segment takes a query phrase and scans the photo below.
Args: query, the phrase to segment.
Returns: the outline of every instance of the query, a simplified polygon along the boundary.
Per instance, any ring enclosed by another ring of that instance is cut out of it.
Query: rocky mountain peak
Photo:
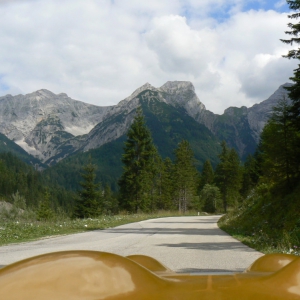
[[[159,88],[159,90],[165,93],[164,97],[167,103],[174,106],[178,106],[184,108],[191,117],[198,121],[201,119],[202,114],[206,109],[203,103],[199,99],[195,92],[195,89],[192,83],[188,81],[169,81]]]
[[[191,90],[194,92],[195,92],[195,90],[194,86],[191,82],[187,81],[169,81],[164,84],[164,85],[160,87],[160,91],[161,90],[170,94],[176,94],[182,92],[182,91]]]
[[[153,87],[151,84],[147,83],[145,83],[145,84],[137,89],[128,97],[124,99],[127,103],[128,102],[135,98],[142,92],[146,90],[158,91],[157,90],[157,88]]]
[[[69,96],[65,93],[60,93],[56,96],[58,96],[62,98],[69,98]]]
[[[290,83],[286,83],[282,85],[267,99],[258,104],[253,105],[252,107],[248,108],[248,119],[249,125],[253,133],[253,135],[257,143],[259,142],[260,133],[261,133],[266,123],[272,112],[273,108],[273,107],[277,105],[279,101],[285,98],[289,100],[287,90],[284,88],[293,85]]]
[[[46,89],[41,89],[32,93],[26,94],[24,97],[26,98],[38,100],[44,99],[51,98],[55,97],[56,95],[50,91]]]

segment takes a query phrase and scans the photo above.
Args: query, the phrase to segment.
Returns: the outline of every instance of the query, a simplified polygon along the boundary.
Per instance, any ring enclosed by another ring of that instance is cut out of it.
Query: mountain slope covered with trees
[[[290,102],[284,96],[275,108],[262,133],[260,143],[252,163],[252,173],[257,182],[248,194],[241,206],[232,211],[221,220],[220,224],[223,229],[239,237],[246,243],[257,249],[264,251],[288,251],[288,253],[300,254],[300,200],[299,196],[300,190],[300,97],[300,65],[294,71],[294,76],[289,78],[295,83],[288,87]],[[292,38],[282,41],[291,45],[300,43],[298,36],[300,32],[299,22],[295,23],[292,22],[288,24],[290,31],[285,32]],[[287,1],[291,10],[296,10],[289,17],[292,21],[300,18],[300,1],[296,0]],[[300,59],[300,48],[289,51],[286,57],[290,59]]]

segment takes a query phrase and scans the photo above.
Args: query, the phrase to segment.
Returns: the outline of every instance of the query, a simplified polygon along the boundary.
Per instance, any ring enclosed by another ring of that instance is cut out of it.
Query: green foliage
[[[211,164],[209,160],[206,160],[203,166],[203,168],[202,172],[199,186],[199,190],[202,190],[203,188],[206,184],[210,184],[210,185],[214,183],[214,171]]]
[[[41,221],[50,220],[54,217],[54,212],[51,207],[50,194],[48,190],[47,190],[43,198],[39,203],[38,209],[36,213],[37,217],[37,220]]]
[[[83,169],[84,172],[80,174],[84,180],[80,182],[81,189],[77,198],[74,211],[74,217],[81,218],[86,218],[93,217],[97,216],[101,214],[102,196],[100,190],[100,184],[95,183],[96,176],[95,171],[96,167],[90,161]]]
[[[256,155],[249,158],[244,167],[244,181],[242,191],[245,197],[244,202],[221,219],[220,224],[221,228],[255,249],[265,252],[279,252],[300,254],[300,220],[299,213],[300,201],[299,195],[300,191],[299,170],[299,150],[298,146],[299,134],[292,121],[289,117],[290,110],[285,98],[274,109],[271,117],[264,129],[261,135],[261,141]]]
[[[0,133],[0,153],[3,154],[11,153],[12,155],[16,157],[23,162],[24,162],[29,165],[34,166],[41,167],[45,167],[41,162],[41,161],[26,152],[25,150],[9,139],[4,135]]]
[[[223,206],[225,212],[227,212],[227,208],[229,204],[235,205],[240,197],[239,191],[240,191],[242,179],[242,175],[239,156],[234,149],[228,149],[226,143],[222,141],[222,151],[219,156],[220,162],[217,166],[215,173],[215,178],[216,184],[220,191],[222,196]]]
[[[109,185],[105,185],[103,192],[102,203],[102,205],[101,210],[103,214],[108,215],[117,214],[119,210],[118,200],[117,199],[113,194]]]
[[[293,180],[299,176],[299,167],[300,163],[298,147],[299,143],[299,135],[292,125],[289,116],[289,112],[290,108],[286,99],[282,99],[279,103],[273,110],[273,114],[264,128],[261,137],[261,142],[259,147],[262,163],[263,176],[265,179],[275,183],[284,182],[286,189],[290,189],[292,185]]]
[[[12,198],[14,207],[17,207],[15,208],[20,209],[25,210],[26,208],[26,200],[24,196],[20,195],[19,190],[18,192],[18,189],[16,193],[12,194]]]
[[[183,140],[183,141],[179,143],[178,147],[175,151],[175,155],[174,174],[174,181],[175,195],[179,211],[185,213],[191,203],[196,194],[197,185],[198,179],[198,173],[195,167],[194,162],[194,155],[189,144],[187,140]]]
[[[80,174],[84,166],[86,166],[89,162],[89,156],[97,167],[96,171],[96,176],[100,182],[104,185],[108,184],[114,192],[118,189],[117,182],[122,173],[122,166],[121,159],[123,151],[122,149],[125,139],[124,135],[118,139],[104,145],[99,148],[90,150],[86,152],[78,153],[64,159],[55,165],[47,169],[43,172],[48,181],[53,184],[59,184],[68,190],[77,191],[80,187],[81,176]]]
[[[239,208],[232,211],[226,215],[220,220],[219,225],[222,229],[236,237],[248,245],[258,250],[266,253],[271,252],[275,252],[292,253],[300,255],[300,223],[299,212],[300,202],[299,198],[300,188],[300,184],[291,193],[284,195],[274,186],[262,183],[257,186]]]
[[[246,198],[252,190],[257,184],[259,180],[260,172],[260,168],[259,163],[256,157],[251,155],[248,155],[242,169],[242,180],[241,197]]]
[[[145,91],[139,95],[140,102],[145,116],[146,125],[150,130],[152,134],[154,144],[156,145],[160,155],[164,159],[168,156],[171,160],[175,160],[174,150],[182,140],[187,140],[194,154],[195,160],[195,165],[200,172],[202,168],[205,160],[209,159],[214,167],[218,162],[218,158],[217,156],[220,149],[218,140],[205,125],[200,124],[187,114],[183,108],[170,106],[159,99],[157,92],[149,91]]]
[[[25,202],[26,206],[30,208],[34,208],[38,207],[38,201],[44,197],[44,194],[47,188],[52,196],[53,204],[55,209],[60,206],[69,211],[71,204],[69,200],[73,194],[54,184],[49,184],[43,173],[35,170],[30,166],[11,153],[0,153],[0,196],[10,202],[14,201],[10,196],[17,193],[26,199]]]
[[[153,187],[153,182],[155,174],[157,151],[152,141],[151,134],[145,123],[141,108],[139,108],[136,113],[134,120],[128,131],[124,149],[124,153],[122,157],[122,161],[124,165],[124,171],[119,181],[120,191],[120,204],[123,208],[133,212],[137,212],[140,210],[145,211],[150,209],[151,195],[151,191]]]
[[[198,123],[194,119],[187,115],[183,108],[176,108],[165,103],[161,102],[156,92],[152,96],[148,90],[138,95],[145,119],[145,124],[150,131],[155,145],[160,155],[163,159],[167,157],[174,160],[174,150],[180,141],[184,139],[188,140],[195,155],[195,164],[198,170],[202,169],[203,164],[206,159],[210,160],[212,165],[216,166],[218,159],[217,155],[220,149],[218,141],[214,135],[203,125]],[[109,184],[113,192],[117,192],[119,188],[117,183],[123,172],[121,158],[122,158],[124,142],[126,141],[126,136],[124,135],[119,138],[100,147],[83,153],[77,153],[60,161],[43,172],[45,177],[49,183],[62,185],[65,189],[75,191],[79,189],[80,175],[80,171],[88,162],[88,157],[91,156],[93,163],[97,166],[96,175],[100,182],[104,185]],[[125,113],[113,118],[109,118],[100,126],[104,127],[113,123],[116,124],[123,122],[126,116]]]
[[[162,161],[159,174],[159,188],[158,192],[159,194],[158,198],[157,209],[162,210],[172,210],[176,209],[175,196],[175,187],[176,183],[174,177],[175,166],[174,165],[170,158],[167,157],[164,161]]]
[[[203,210],[206,212],[210,213],[214,213],[220,208],[221,204],[221,195],[219,190],[218,187],[214,186],[215,185],[206,184],[203,188],[200,193],[200,198],[202,203],[204,203]]]
[[[244,161],[248,154],[253,154],[257,146],[257,143],[253,137],[251,128],[250,128],[248,119],[246,111],[247,111],[246,107],[236,108],[232,107],[225,111],[223,115],[216,115],[216,118],[213,124],[213,130],[220,141],[225,141],[229,148],[234,148],[237,152],[239,149],[242,153],[238,153],[242,161]],[[243,146],[243,151],[240,146],[242,142]],[[214,166],[216,165],[213,163],[211,164]]]
[[[300,128],[300,65],[297,66],[299,67],[294,70],[294,76],[289,78],[295,83],[293,85],[285,88],[289,91],[289,97],[292,101],[292,105],[290,111],[291,113],[290,118],[293,124],[299,132]],[[294,23],[288,23],[289,30],[285,32],[287,34],[292,37],[289,39],[281,39],[281,41],[287,44],[291,45],[300,43],[299,35],[300,31],[300,22]],[[299,0],[288,0],[287,2],[291,10],[297,11],[287,16],[291,19],[298,19],[300,16],[300,5]],[[300,48],[296,49],[293,49],[289,51],[287,55],[283,56],[289,59],[300,59]]]

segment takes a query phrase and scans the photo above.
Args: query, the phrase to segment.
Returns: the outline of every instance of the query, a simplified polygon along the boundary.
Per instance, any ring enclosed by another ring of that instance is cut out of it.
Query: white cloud
[[[212,111],[221,112],[230,105],[251,105],[255,102],[262,101],[281,84],[286,83],[296,63],[280,57],[289,49],[278,40],[283,37],[288,20],[286,15],[271,11],[256,11],[240,12],[246,0],[207,0],[203,1],[189,0],[154,0],[150,1],[126,0],[98,0],[66,0],[62,1],[54,0],[43,1],[33,0],[23,1],[0,1],[0,18],[0,33],[1,37],[0,58],[0,95],[32,92],[38,89],[46,88],[56,93],[65,92],[73,98],[100,105],[110,105],[115,104],[130,94],[138,87],[146,82],[158,87],[170,80],[189,80],[193,82],[200,99]],[[224,9],[228,12],[227,19],[222,18],[222,23],[211,15],[215,8],[215,13]]]

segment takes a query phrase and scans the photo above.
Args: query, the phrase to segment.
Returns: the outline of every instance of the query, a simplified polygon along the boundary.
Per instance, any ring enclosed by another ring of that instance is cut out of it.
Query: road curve
[[[56,237],[25,243],[9,245],[0,247],[0,267],[23,259],[41,254],[58,251],[71,250],[92,250],[109,252],[125,256],[135,254],[142,254],[152,256],[174,271],[188,273],[211,272],[229,272],[242,271],[263,254],[252,249],[244,245],[230,236],[226,233],[218,228],[217,223],[220,216],[194,216],[190,217],[173,217],[148,220],[129,224],[105,230],[98,230],[89,232]]]

